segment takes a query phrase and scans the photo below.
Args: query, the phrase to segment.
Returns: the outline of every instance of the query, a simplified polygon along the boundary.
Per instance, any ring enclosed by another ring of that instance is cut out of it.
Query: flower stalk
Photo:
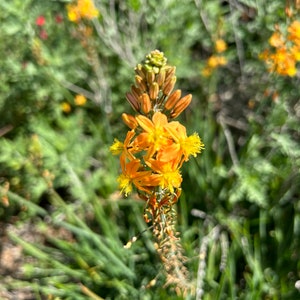
[[[164,265],[166,276],[166,285],[172,285],[178,294],[185,294],[192,289],[188,281],[188,271],[184,264],[186,260],[183,255],[178,232],[175,227],[177,218],[174,206],[177,202],[181,193],[182,176],[180,171],[183,163],[189,160],[190,156],[197,156],[205,147],[197,133],[188,136],[184,125],[174,119],[180,115],[188,106],[193,98],[191,94],[181,97],[181,90],[173,90],[176,82],[175,67],[167,65],[167,59],[162,52],[156,50],[148,54],[143,62],[137,65],[135,69],[135,84],[126,95],[126,99],[135,111],[135,115],[122,114],[122,118],[129,130],[123,142],[116,139],[110,149],[113,154],[119,155],[122,172],[118,179],[121,191],[127,196],[135,189],[141,199],[145,200],[144,218],[147,223],[152,223],[153,233],[156,240],[156,249]]]

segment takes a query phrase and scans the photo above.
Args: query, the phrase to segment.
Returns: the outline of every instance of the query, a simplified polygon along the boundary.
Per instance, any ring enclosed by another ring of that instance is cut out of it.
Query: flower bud
[[[139,99],[139,97],[140,97],[142,93],[140,89],[137,87],[133,85],[131,87],[131,92],[133,96],[137,99]]]
[[[140,64],[138,64],[135,69],[135,73],[141,77],[143,79],[147,78],[146,77],[145,75],[145,71],[143,70],[143,66]]]
[[[181,91],[182,90],[178,89],[174,91],[168,98],[165,104],[165,108],[168,110],[171,110],[175,105],[177,103],[181,96]]]
[[[147,93],[143,93],[140,98],[141,108],[144,113],[147,114],[150,112],[151,108],[151,102],[148,94]]]
[[[148,72],[147,70],[146,79],[148,83],[149,84],[153,83],[155,79],[155,74],[153,70],[149,70]]]
[[[139,112],[140,110],[140,109],[138,101],[132,93],[128,92],[126,94],[126,98],[131,105],[135,111]]]
[[[150,86],[149,92],[150,98],[151,100],[155,100],[158,96],[159,90],[159,86],[157,82],[153,82]]]
[[[163,94],[165,95],[169,95],[172,91],[175,85],[176,81],[176,76],[172,76],[170,79],[165,81],[165,84],[163,88]]]
[[[122,119],[125,124],[131,129],[135,129],[138,125],[138,124],[134,116],[124,113],[122,115]]]
[[[171,78],[175,75],[176,69],[176,67],[174,66],[172,67],[168,67],[170,68],[166,69],[166,72],[165,81],[171,80],[169,79]]]
[[[178,101],[171,112],[170,116],[172,117],[170,118],[176,118],[180,113],[186,109],[186,108],[190,103],[192,99],[192,95],[190,94],[189,94],[185,96]]]
[[[144,80],[141,76],[137,75],[135,75],[135,79],[137,86],[141,91],[142,92],[144,92],[148,89],[147,88],[146,84]]]
[[[164,84],[165,80],[165,76],[166,74],[165,69],[161,69],[157,76],[157,79],[156,80],[158,84],[160,87]]]

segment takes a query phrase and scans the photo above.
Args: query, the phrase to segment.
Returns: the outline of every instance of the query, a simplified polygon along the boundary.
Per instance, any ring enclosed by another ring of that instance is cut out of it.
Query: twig
[[[220,124],[221,124],[227,142],[230,155],[234,166],[238,166],[239,164],[238,156],[237,156],[232,135],[225,122],[224,123],[224,118],[221,114],[218,119]]]
[[[7,125],[3,127],[0,129],[0,137],[5,135],[7,133],[13,129],[13,126],[11,125]]]
[[[203,24],[206,30],[210,33],[208,21],[206,17],[202,12],[201,8],[202,4],[202,1],[200,0],[194,0],[196,6],[199,10],[199,14]]]
[[[203,288],[204,284],[204,280],[206,273],[206,260],[208,244],[211,240],[215,240],[218,238],[220,231],[220,227],[221,226],[217,225],[204,237],[203,238],[200,246],[199,255],[199,262],[197,274],[196,296],[196,300],[201,300],[203,295],[204,295],[204,290]]]
[[[236,28],[240,27],[236,23],[233,17],[233,11],[234,9],[233,0],[229,0],[229,4],[231,16],[231,21],[234,34],[235,41],[237,50],[237,53],[239,61],[240,70],[242,78],[243,78],[243,74],[244,58],[244,48],[241,40],[238,36],[236,29]]]

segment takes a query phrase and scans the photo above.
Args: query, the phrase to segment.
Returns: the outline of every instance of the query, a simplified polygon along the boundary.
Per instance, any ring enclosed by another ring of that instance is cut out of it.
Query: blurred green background
[[[284,30],[291,20],[299,18],[297,9],[298,1],[268,0],[197,0],[191,1],[155,0],[94,1],[100,15],[90,20],[84,19],[77,23],[68,19],[66,6],[70,1],[13,0],[0,2],[0,251],[0,299],[181,299],[171,287],[165,288],[162,267],[154,247],[151,232],[145,231],[129,250],[122,248],[129,240],[147,228],[143,218],[144,203],[133,196],[126,199],[120,195],[116,180],[119,173],[119,161],[108,152],[114,138],[124,139],[127,128],[121,121],[121,112],[134,113],[124,96],[134,82],[134,68],[151,50],[158,49],[164,52],[169,64],[176,66],[177,84],[184,94],[193,93],[193,102],[180,119],[189,133],[198,132],[205,144],[203,153],[183,166],[183,193],[178,203],[178,227],[196,295],[186,295],[183,299],[298,299],[300,295],[300,99],[300,72],[293,77],[270,74],[259,56],[269,46],[268,41],[276,24]],[[205,73],[209,58],[213,55],[222,55],[227,63]],[[227,49],[220,54],[216,53],[215,42],[219,39],[226,41]],[[294,15],[289,19],[285,13],[288,4]],[[82,95],[87,101],[79,102],[77,95]],[[156,277],[156,285],[148,284]]]

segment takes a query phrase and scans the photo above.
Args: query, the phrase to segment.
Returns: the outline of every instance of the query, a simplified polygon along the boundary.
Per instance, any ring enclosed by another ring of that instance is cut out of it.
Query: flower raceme
[[[146,56],[145,60],[135,68],[135,85],[131,85],[131,90],[126,94],[126,98],[136,113],[135,115],[123,113],[121,117],[129,129],[123,142],[116,139],[110,148],[112,154],[120,156],[121,174],[117,179],[120,189],[126,196],[136,189],[140,197],[145,201],[144,216],[145,222],[152,222],[153,235],[156,239],[156,249],[164,265],[167,278],[166,285],[174,285],[178,294],[185,294],[193,289],[188,281],[188,271],[184,264],[185,260],[176,229],[176,211],[173,206],[177,201],[181,193],[182,176],[180,170],[184,162],[188,161],[191,156],[196,156],[200,153],[204,146],[198,134],[187,135],[186,127],[174,119],[182,113],[190,103],[192,99],[191,94],[181,97],[181,90],[173,90],[176,82],[175,67],[167,65],[167,61],[162,52],[155,50]],[[126,249],[137,239],[135,237],[125,245]],[[220,44],[220,51],[224,50],[224,45]]]
[[[181,186],[182,178],[180,171],[183,162],[187,161],[191,155],[196,156],[205,147],[197,133],[188,136],[184,125],[177,121],[172,121],[191,103],[191,94],[181,98],[181,91],[177,90],[172,93],[176,79],[175,74],[175,67],[166,65],[166,60],[162,52],[155,50],[149,54],[143,64],[139,64],[136,68],[136,85],[132,86],[130,93],[127,93],[127,99],[131,105],[138,114],[135,116],[123,113],[122,118],[125,124],[130,128],[123,143],[116,139],[110,149],[113,155],[120,155],[120,161],[122,172],[118,179],[119,185],[123,193],[127,195],[132,192],[134,186],[140,195],[147,199],[162,191],[172,194],[177,193]]]

